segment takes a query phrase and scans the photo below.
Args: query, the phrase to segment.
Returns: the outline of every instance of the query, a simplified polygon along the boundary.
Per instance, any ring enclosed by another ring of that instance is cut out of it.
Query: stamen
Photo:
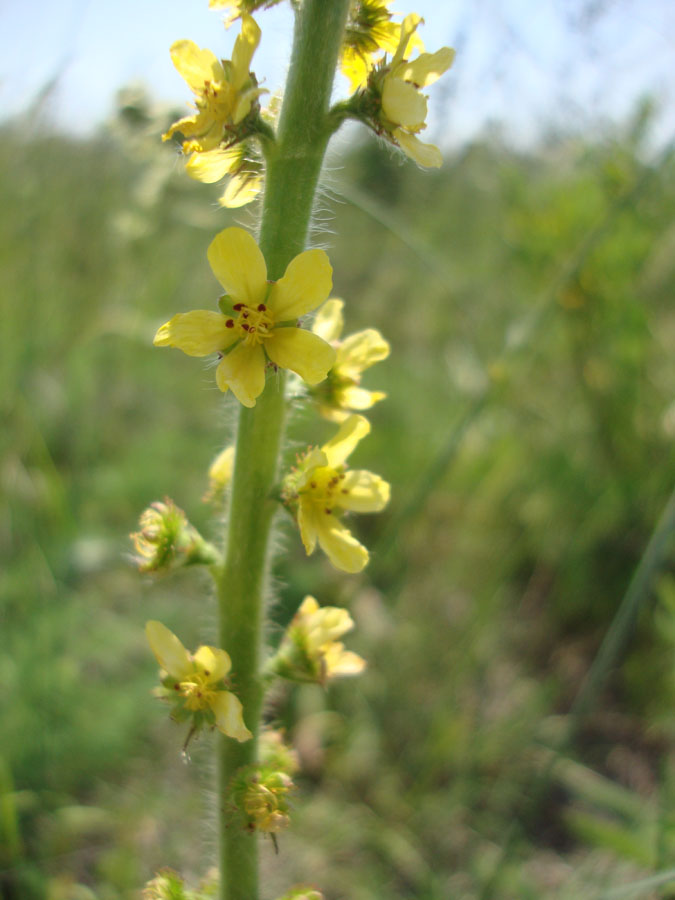
[[[241,303],[238,303],[233,306],[233,310],[235,311],[239,311],[243,308],[245,304]]]
[[[234,326],[234,320],[232,319],[228,319],[226,322],[226,327],[229,328],[233,328]]]
[[[262,303],[258,305],[257,309],[261,312],[266,311],[267,308],[265,304]]]

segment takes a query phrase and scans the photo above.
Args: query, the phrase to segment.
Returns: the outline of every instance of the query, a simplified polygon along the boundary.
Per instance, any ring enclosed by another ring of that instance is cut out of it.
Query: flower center
[[[270,334],[274,325],[274,321],[266,305],[262,303],[254,308],[242,303],[236,303],[232,309],[238,313],[237,319],[227,318],[226,327],[235,329],[244,342],[251,345],[262,343]]]
[[[188,709],[192,711],[208,708],[212,703],[215,698],[217,692],[209,683],[207,673],[195,673],[190,676],[188,680],[182,681],[179,686],[182,695],[185,699],[185,704]]]
[[[321,467],[314,470],[310,479],[306,485],[299,493],[310,497],[313,503],[330,513],[338,500],[336,495],[350,493],[347,489],[340,487],[345,477],[345,472],[331,467]]]

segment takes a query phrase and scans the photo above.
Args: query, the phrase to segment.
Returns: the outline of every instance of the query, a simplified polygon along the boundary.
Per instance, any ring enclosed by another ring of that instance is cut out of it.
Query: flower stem
[[[268,379],[266,388],[253,409],[240,409],[225,564],[218,578],[220,641],[233,660],[233,688],[243,704],[245,721],[255,738],[242,744],[221,735],[218,750],[221,881],[220,900],[258,900],[257,835],[247,833],[231,815],[229,785],[236,770],[255,761],[264,696],[261,668],[266,583],[270,557],[269,540],[273,517],[278,505],[271,495],[275,484],[285,416],[285,378],[283,374]],[[296,15],[293,50],[276,143],[267,147],[266,183],[260,241],[270,280],[280,278],[290,260],[305,248],[318,177],[331,131],[328,109],[349,0],[305,0]]]

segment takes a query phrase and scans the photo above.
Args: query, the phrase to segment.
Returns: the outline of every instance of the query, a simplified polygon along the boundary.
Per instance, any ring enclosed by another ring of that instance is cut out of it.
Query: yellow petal
[[[323,250],[315,249],[302,252],[290,262],[283,277],[272,286],[267,302],[277,321],[283,321],[296,319],[315,308],[327,298],[332,286],[332,269],[327,255]]]
[[[305,618],[315,613],[320,608],[316,599],[310,595],[307,595],[304,599],[297,611],[296,616],[298,618]]]
[[[173,137],[174,133],[179,132],[187,137],[196,134],[200,133],[203,129],[205,118],[201,113],[184,117],[178,120],[171,125],[167,132],[162,135],[162,141],[166,141]]]
[[[336,351],[322,339],[311,332],[295,327],[275,328],[265,343],[265,349],[270,359],[278,366],[295,372],[309,384],[314,385],[324,380],[335,361]]]
[[[145,630],[148,641],[152,650],[160,665],[164,669],[176,680],[181,680],[193,670],[190,656],[180,640],[171,631],[158,621],[151,620],[146,623]]]
[[[359,674],[366,668],[366,661],[355,653],[349,651],[345,651],[342,643],[336,642],[327,647],[324,652],[324,662],[326,669],[327,678],[338,677],[351,676]]]
[[[392,61],[391,65],[392,71],[404,59],[411,39],[417,28],[423,21],[422,17],[415,13],[410,13],[403,21],[401,25],[399,43]]]
[[[343,571],[354,573],[361,571],[368,564],[369,556],[367,549],[357,541],[345,526],[332,513],[317,517],[317,534],[319,544],[334,566]]]
[[[373,58],[369,57],[368,61],[361,53],[350,47],[346,47],[342,53],[341,69],[343,73],[349,80],[350,92],[354,93],[361,87],[366,85],[369,73],[372,67]]]
[[[354,623],[347,610],[337,607],[324,607],[315,611],[306,623],[307,635],[306,633],[307,646],[310,653],[316,652],[321,647],[337,639],[354,627]]]
[[[390,350],[389,344],[376,329],[367,329],[347,337],[338,347],[335,367],[338,372],[357,379],[361,372],[378,362],[388,357]]]
[[[209,478],[219,486],[225,486],[230,482],[233,473],[235,456],[235,446],[231,445],[220,452],[213,461],[208,471]]]
[[[241,742],[251,739],[253,735],[245,725],[243,719],[243,710],[241,702],[235,695],[227,691],[218,691],[210,704],[215,716],[216,725],[222,733]]]
[[[260,302],[264,302],[267,291],[267,271],[263,255],[251,234],[240,227],[230,227],[219,233],[211,243],[208,249],[208,260],[215,275],[225,290],[235,302],[242,302],[256,307]]]
[[[421,141],[414,135],[409,134],[402,129],[394,129],[393,136],[407,156],[411,158],[420,165],[426,168],[437,168],[441,166],[443,161],[440,151],[435,145],[425,143]]]
[[[334,397],[337,402],[342,409],[362,410],[369,409],[376,403],[387,397],[386,393],[381,391],[372,391],[356,386],[350,385],[336,390]]]
[[[201,357],[228,348],[238,337],[233,330],[226,327],[227,318],[220,313],[206,310],[194,310],[186,313],[179,313],[158,329],[153,342],[158,347],[176,347],[190,356]]]
[[[317,539],[317,527],[316,518],[318,513],[313,502],[302,496],[299,501],[297,518],[301,537],[307,555],[311,555],[315,550]]]
[[[370,424],[365,417],[355,414],[350,416],[343,422],[335,436],[321,448],[325,454],[328,461],[328,465],[334,468],[345,462],[360,440],[370,432]]]
[[[252,175],[248,173],[242,173],[231,178],[223,194],[218,201],[221,206],[228,208],[238,208],[254,200],[262,188],[263,180],[263,175]]]
[[[179,40],[172,45],[170,51],[173,64],[195,94],[203,93],[205,82],[222,82],[224,78],[223,68],[213,53],[207,49],[201,49],[191,40]]]
[[[206,675],[209,683],[214,683],[220,681],[230,671],[231,665],[231,661],[229,656],[224,650],[214,647],[201,645],[193,655],[194,662],[200,671]]]
[[[241,31],[235,42],[232,54],[232,68],[231,83],[238,92],[248,79],[251,60],[260,40],[261,34],[260,28],[250,15],[243,13]]]
[[[344,322],[342,311],[345,303],[340,299],[334,298],[326,301],[317,313],[312,326],[312,332],[320,337],[329,343],[338,339],[342,331]]]
[[[263,391],[265,384],[265,359],[263,351],[260,345],[249,345],[242,342],[219,363],[216,372],[216,379],[219,388],[224,391],[230,388],[241,403],[248,408],[255,406],[256,399]]]
[[[341,493],[337,495],[336,503],[343,508],[356,512],[377,512],[383,509],[390,499],[390,485],[379,476],[366,470],[348,470],[341,484]]]
[[[238,95],[238,97],[232,115],[232,120],[234,124],[238,124],[247,116],[250,111],[254,101],[263,93],[268,93],[268,89],[262,88],[254,87]]]
[[[397,76],[414,84],[419,88],[426,87],[432,84],[446,71],[452,66],[455,56],[455,50],[444,46],[433,54],[423,53],[416,59],[398,70]]]
[[[418,129],[424,125],[427,113],[427,99],[413,85],[396,77],[387,76],[384,81],[382,96],[382,109],[387,119],[396,124],[411,129]]]
[[[193,153],[186,164],[186,170],[189,176],[204,183],[213,183],[218,181],[228,174],[232,165],[238,158],[238,154],[236,150],[229,148],[224,150],[218,149],[205,152]]]

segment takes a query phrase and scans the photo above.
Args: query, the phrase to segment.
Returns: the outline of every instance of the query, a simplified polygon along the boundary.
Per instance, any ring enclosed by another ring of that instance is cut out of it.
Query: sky
[[[547,128],[595,129],[626,118],[640,97],[649,94],[657,101],[660,111],[654,140],[661,144],[675,136],[675,3],[671,0],[414,0],[394,0],[391,8],[402,15],[413,10],[424,16],[425,24],[419,31],[429,51],[444,45],[454,46],[458,52],[454,69],[430,89],[429,137],[445,146],[460,143],[497,124],[515,144],[526,144]],[[190,99],[189,91],[170,61],[169,48],[174,39],[189,38],[228,58],[239,26],[224,31],[221,13],[208,10],[208,0],[60,0],[57,4],[36,0],[0,0],[0,31],[5,37],[0,65],[0,119],[24,112],[44,87],[55,80],[50,99],[50,117],[57,126],[83,135],[91,132],[112,114],[117,89],[132,83],[143,83],[155,99],[179,107]],[[256,15],[264,34],[252,68],[272,92],[282,85],[288,59],[293,16],[288,3]],[[340,78],[337,91],[347,87]]]

